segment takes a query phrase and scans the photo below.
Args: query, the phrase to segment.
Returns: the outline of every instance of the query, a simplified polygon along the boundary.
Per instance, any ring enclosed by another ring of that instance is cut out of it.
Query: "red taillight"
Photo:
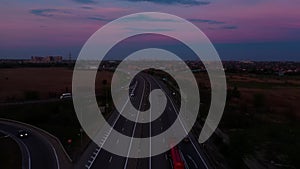
[[[171,155],[173,163],[174,169],[184,169],[184,164],[179,153],[179,151],[177,147],[173,147],[171,150]]]
[[[184,164],[182,162],[178,162],[174,164],[174,169],[184,169]]]

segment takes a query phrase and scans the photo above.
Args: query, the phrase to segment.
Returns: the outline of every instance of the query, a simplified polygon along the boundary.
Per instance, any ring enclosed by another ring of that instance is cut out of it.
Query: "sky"
[[[23,58],[27,58],[37,55],[60,55],[67,56],[70,51],[75,59],[83,45],[92,34],[107,23],[122,16],[139,12],[163,12],[179,16],[191,22],[204,32],[214,45],[218,52],[222,60],[281,60],[300,61],[300,1],[296,0],[180,0],[25,0],[1,0],[0,13],[0,59],[6,58],[10,59]]]

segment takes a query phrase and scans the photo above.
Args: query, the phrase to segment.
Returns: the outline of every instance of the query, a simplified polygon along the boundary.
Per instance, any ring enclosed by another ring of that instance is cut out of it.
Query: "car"
[[[17,136],[20,138],[27,138],[29,136],[29,132],[24,130],[19,130]]]
[[[72,98],[72,94],[70,93],[63,93],[60,97],[61,100]]]
[[[183,140],[185,143],[189,143],[190,141],[189,137],[187,135]]]
[[[10,136],[0,132],[0,140],[2,138],[6,138]]]

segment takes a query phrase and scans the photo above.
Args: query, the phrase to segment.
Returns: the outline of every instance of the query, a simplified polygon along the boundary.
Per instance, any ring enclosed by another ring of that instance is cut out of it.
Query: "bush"
[[[41,97],[40,96],[39,92],[35,91],[25,91],[24,94],[24,99],[27,100],[37,100]]]

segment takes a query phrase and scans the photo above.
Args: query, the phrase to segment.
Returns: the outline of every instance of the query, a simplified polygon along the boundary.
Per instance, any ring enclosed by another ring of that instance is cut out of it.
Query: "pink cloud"
[[[63,1],[61,6],[53,5],[47,5],[47,6],[34,4],[23,6],[16,3],[9,3],[7,7],[0,7],[1,24],[0,31],[0,43],[7,48],[13,48],[19,46],[42,46],[75,45],[80,45],[84,43],[87,38],[108,21],[130,13],[153,10],[159,10],[162,12],[166,12],[180,16],[187,19],[193,18],[197,19],[209,19],[224,22],[223,26],[218,24],[212,25],[205,23],[194,23],[214,42],[241,42],[264,41],[282,41],[300,38],[300,35],[293,33],[300,28],[300,13],[299,9],[300,5],[299,1],[292,2],[279,0],[250,2],[235,0],[229,0],[227,1],[215,1],[209,5],[203,6],[184,7],[180,6],[170,6],[154,4],[149,7],[141,5],[134,5],[129,8],[127,4],[122,6],[121,2],[117,3],[105,4],[105,6],[91,6],[87,9],[77,4],[69,4]],[[46,13],[50,16],[38,16],[29,12],[34,9],[55,9]],[[224,26],[237,26],[237,29],[223,29]],[[191,38],[193,38],[193,34],[186,34]]]

